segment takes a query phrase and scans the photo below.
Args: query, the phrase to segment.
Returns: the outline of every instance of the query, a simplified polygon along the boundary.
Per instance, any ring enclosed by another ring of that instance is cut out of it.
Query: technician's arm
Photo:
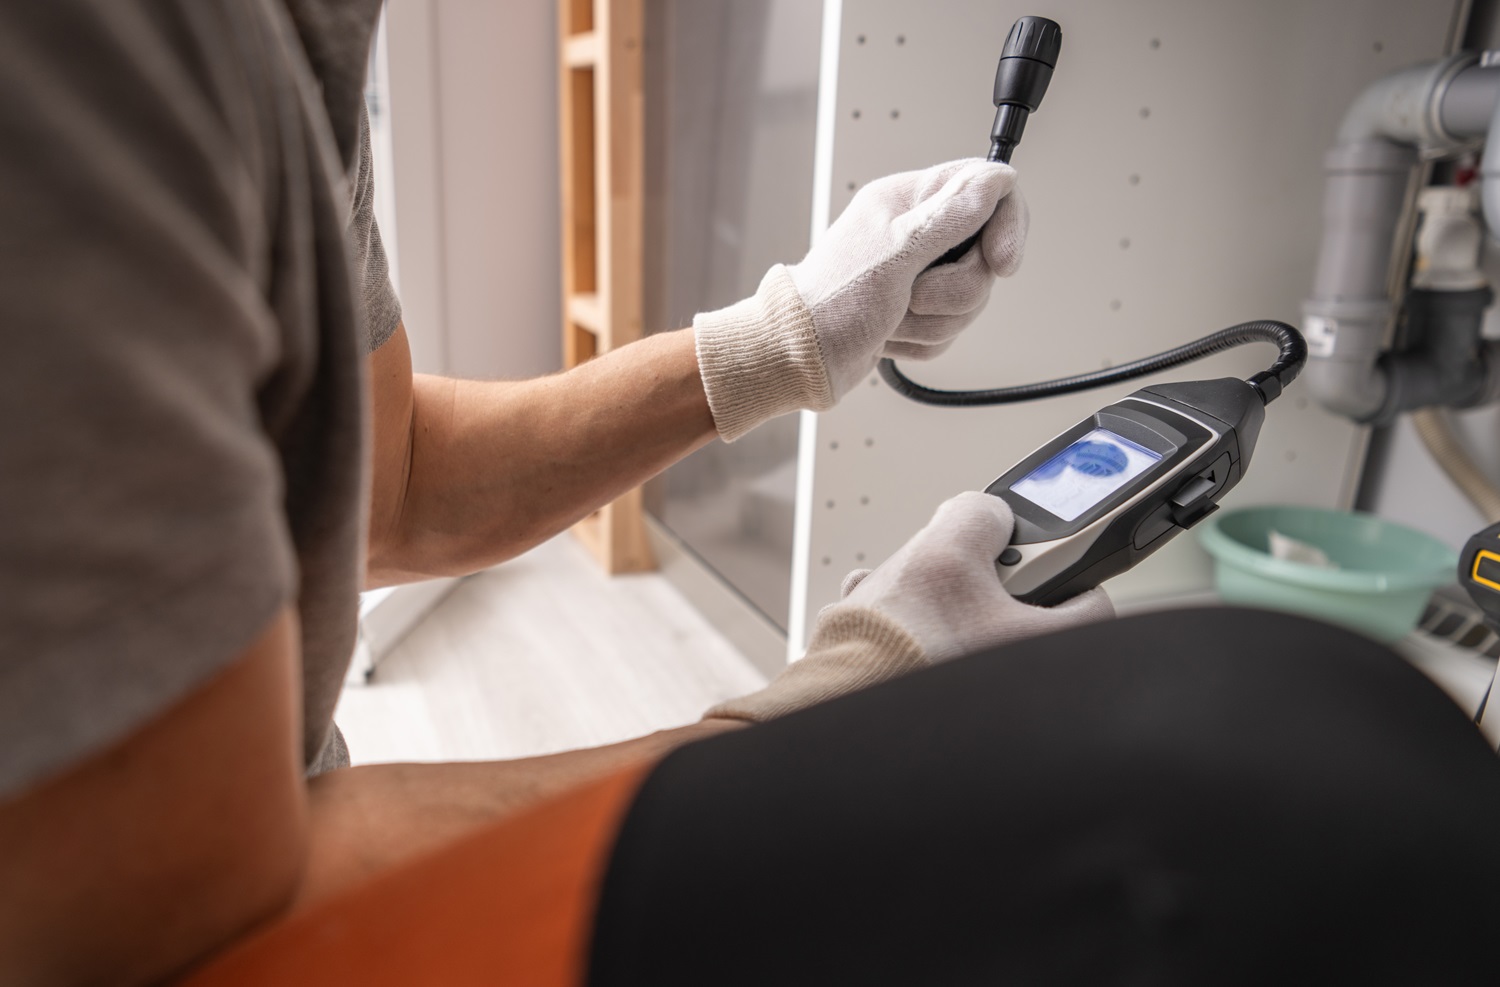
[[[732,441],[771,417],[802,408],[825,411],[869,373],[881,356],[927,358],[943,351],[986,303],[993,279],[1017,268],[1026,231],[1026,209],[1013,191],[1016,174],[1007,166],[974,160],[888,177],[865,186],[808,256],[792,268],[774,266],[752,298],[694,319],[694,328],[652,336],[562,374],[525,382],[473,382],[412,375],[404,329],[371,356],[374,415],[374,469],[368,581],[377,585],[473,571],[524,551],[619,496],[717,435]],[[928,270],[935,259],[982,227],[981,245],[955,262]]]
[[[528,381],[479,382],[412,374],[406,333],[403,327],[370,357],[374,417],[374,469],[368,579],[373,586],[471,572],[519,554],[628,491],[716,436],[698,367],[692,329],[658,334],[564,373]]]
[[[138,984],[158,982],[238,939],[252,928],[584,781],[738,724],[715,720],[603,748],[507,762],[371,766],[346,769],[306,782],[301,763],[296,616],[285,608],[246,650],[220,674],[127,739],[59,776],[0,804],[0,983],[9,985]]]

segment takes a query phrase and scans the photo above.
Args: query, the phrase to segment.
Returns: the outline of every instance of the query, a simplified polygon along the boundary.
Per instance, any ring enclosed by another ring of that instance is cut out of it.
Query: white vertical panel
[[[500,3],[477,3],[470,0],[439,0],[437,25],[441,158],[445,215],[444,272],[450,373],[461,376],[526,377],[557,371],[561,365],[561,272],[556,2],[552,0],[506,0]]]
[[[789,661],[800,657],[806,640],[812,575],[815,570],[813,556],[813,512],[810,507],[816,494],[818,415],[811,412],[801,412],[792,560],[791,600],[789,605],[787,643]],[[834,179],[834,155],[839,105],[839,55],[842,43],[843,0],[824,0],[821,63],[815,156],[811,243],[815,244],[832,220],[832,191]]]
[[[415,367],[419,372],[442,373],[448,369],[446,339],[443,249],[444,227],[437,76],[436,0],[392,0],[385,9],[393,172],[373,175],[377,188],[392,188],[397,230],[381,232],[400,238],[392,244],[401,264],[400,295]]]
[[[555,371],[561,364],[557,96],[557,42],[554,0],[509,0],[503,3],[475,3],[468,0],[391,0],[387,13],[395,175],[375,179],[394,182],[402,277],[402,301],[417,370],[473,377],[526,377]]]
[[[986,387],[1051,378],[1136,359],[1249,318],[1274,318],[1295,323],[1310,283],[1320,234],[1322,159],[1346,105],[1369,81],[1400,66],[1442,55],[1456,7],[1440,0],[1216,0],[953,0],[922,4],[899,0],[843,0],[836,26],[836,102],[819,135],[829,167],[823,190],[835,216],[870,178],[986,151],[994,66],[1009,26],[1024,13],[1052,17],[1063,26],[1064,42],[1056,76],[1015,157],[1033,220],[1025,265],[1013,280],[1000,284],[980,321],[939,361],[905,367],[915,379],[941,387]],[[909,403],[873,378],[815,424],[799,508],[806,564],[792,602],[794,633],[804,629],[806,615],[834,599],[844,571],[884,559],[952,493],[982,486],[1037,446],[1098,407],[1144,383],[1006,408],[942,410]],[[1266,502],[1348,505],[1364,444],[1362,430],[1320,411],[1294,389],[1272,407],[1249,474],[1225,506]],[[1207,587],[1208,563],[1191,536],[1185,536],[1109,587],[1118,600],[1154,599]],[[1250,347],[1165,375],[1168,380],[1248,374],[1269,362],[1269,347]]]

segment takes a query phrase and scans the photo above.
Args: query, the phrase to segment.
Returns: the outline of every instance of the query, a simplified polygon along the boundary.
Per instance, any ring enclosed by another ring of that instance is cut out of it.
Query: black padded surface
[[[1482,982],[1500,920],[1500,765],[1464,715],[1434,686],[1385,647],[1323,624],[1261,612],[1215,609],[1154,614],[1083,628],[956,661],[769,724],[686,747],[667,758],[649,778],[622,828],[600,903],[589,979],[594,985],[1059,983]]]

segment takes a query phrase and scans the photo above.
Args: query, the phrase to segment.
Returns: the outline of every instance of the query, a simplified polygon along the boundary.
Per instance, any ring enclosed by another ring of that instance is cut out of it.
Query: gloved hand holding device
[[[828,606],[819,614],[807,655],[759,692],[715,706],[705,716],[762,722],[926,666],[999,645],[1113,617],[1113,608],[1103,590],[1095,589],[1050,609],[1016,602],[1001,584],[994,562],[1011,538],[1014,521],[1010,508],[1000,497],[968,491],[943,503],[928,524],[876,570],[858,570],[845,579],[842,602]]]
[[[886,356],[922,359],[939,355],[960,331],[971,324],[988,299],[993,277],[1010,275],[1019,267],[1028,221],[1025,205],[1015,190],[1016,174],[1009,165],[971,158],[880,179],[864,187],[806,257],[794,267],[773,266],[754,296],[724,309],[696,316],[694,326],[699,367],[718,433],[730,442],[768,419],[797,409],[828,410]],[[981,229],[980,243],[956,261],[928,269],[943,254]]]

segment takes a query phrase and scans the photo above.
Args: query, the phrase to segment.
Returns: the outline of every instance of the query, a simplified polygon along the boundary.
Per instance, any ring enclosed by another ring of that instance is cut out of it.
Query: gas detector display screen
[[[1073,521],[1161,460],[1161,455],[1105,429],[1095,429],[1074,442],[1066,449],[1011,486],[1012,491],[1065,521]]]

